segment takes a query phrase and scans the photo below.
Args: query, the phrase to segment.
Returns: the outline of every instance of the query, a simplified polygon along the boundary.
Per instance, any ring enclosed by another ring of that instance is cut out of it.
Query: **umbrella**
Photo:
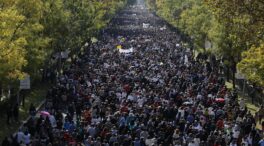
[[[41,115],[45,117],[48,116],[50,116],[50,113],[46,111],[41,111],[40,114]]]
[[[225,99],[223,98],[216,98],[215,101],[219,103],[221,103],[225,102]]]

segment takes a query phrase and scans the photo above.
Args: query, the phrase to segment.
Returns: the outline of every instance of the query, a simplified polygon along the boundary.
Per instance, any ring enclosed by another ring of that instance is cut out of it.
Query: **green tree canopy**
[[[246,77],[248,79],[252,82],[262,86],[263,88],[264,86],[264,44],[262,44],[258,47],[253,47],[246,51],[242,53],[243,58],[241,62],[238,65],[238,67],[241,71]]]
[[[243,66],[247,66],[247,68],[253,67],[250,61],[254,61],[244,54],[252,54],[252,50],[257,52],[256,48],[263,49],[260,45],[264,38],[264,0],[147,0],[147,4],[151,10],[156,10],[158,15],[173,25],[192,38],[196,50],[200,51],[201,50],[205,51],[205,47],[204,44],[206,40],[210,41],[212,45],[209,51],[213,53],[217,56],[225,58],[225,61],[228,69],[232,69],[233,77],[233,81],[236,71],[237,65],[240,61],[243,62]],[[242,73],[248,74],[248,71],[244,70],[240,62],[240,68]],[[260,55],[255,55],[255,57],[264,57]],[[254,58],[261,61],[261,58]],[[249,76],[246,77],[253,81]],[[255,71],[255,68],[250,69]]]
[[[97,33],[101,28],[105,27],[115,13],[126,4],[127,0],[91,0],[87,1],[83,0],[6,0],[0,0],[0,78],[0,87],[4,81],[10,82],[9,81],[18,79],[23,77],[24,73],[33,74],[44,65],[45,61],[50,59],[51,54],[65,50],[69,48],[80,48],[86,41]]]

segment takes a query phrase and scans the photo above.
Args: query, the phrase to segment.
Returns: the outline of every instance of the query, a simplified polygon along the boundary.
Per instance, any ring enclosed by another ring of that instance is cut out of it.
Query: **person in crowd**
[[[30,105],[29,112],[29,113],[33,118],[36,114],[36,109],[34,105],[33,104],[32,102]]]
[[[3,141],[2,142],[2,146],[11,146],[10,141],[9,143],[8,137],[5,137]]]
[[[13,116],[12,111],[12,107],[8,104],[7,108],[6,109],[6,116],[7,122],[6,120],[7,125],[9,125],[12,118],[12,114]]]
[[[18,121],[19,119],[19,106],[17,102],[13,107],[12,111],[13,113],[14,119],[16,122],[20,122]]]

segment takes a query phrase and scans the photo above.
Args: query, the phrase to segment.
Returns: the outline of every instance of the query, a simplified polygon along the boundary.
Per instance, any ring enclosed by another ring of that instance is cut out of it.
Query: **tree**
[[[45,62],[50,59],[51,54],[62,51],[69,48],[79,48],[89,39],[93,36],[110,21],[111,17],[115,14],[117,10],[121,8],[126,4],[127,0],[90,0],[88,1],[82,0],[5,0],[0,0],[0,61],[0,88],[2,87],[4,82],[9,84],[12,81],[22,78],[25,73],[32,75],[36,75],[38,69],[42,68]]]
[[[264,85],[264,43],[263,43],[258,47],[253,47],[246,51],[242,54],[243,59],[241,61],[238,65],[238,67],[241,71],[246,77],[247,79],[253,83],[254,83],[263,87]]]
[[[11,80],[23,77],[23,73],[22,68],[27,65],[26,54],[26,52],[25,47],[28,43],[26,39],[22,33],[23,33],[23,29],[21,27],[26,18],[17,11],[16,7],[11,6],[8,4],[11,4],[6,1],[4,2],[7,2],[2,4],[2,8],[0,10],[0,35],[1,33],[0,40],[0,83],[1,85],[8,80]]]
[[[236,0],[206,0],[206,1],[212,12],[215,16],[218,22],[225,27],[225,35],[226,41],[228,48],[222,48],[223,55],[227,55],[227,58],[231,65],[233,76],[233,86],[235,86],[235,76],[237,64],[241,59],[241,53],[246,50],[250,48],[254,44],[256,44],[259,40],[259,36],[263,36],[263,34],[259,35],[259,30],[263,30],[263,26],[259,24],[260,23],[255,21],[256,18],[252,14],[255,8],[256,9],[260,7],[255,4],[256,2],[255,0],[253,4],[245,0],[240,1]],[[259,2],[260,6],[261,4],[260,0]],[[263,2],[262,5],[263,7]]]
[[[49,56],[53,54],[64,50],[67,49],[67,45],[66,40],[71,37],[70,36],[70,19],[71,13],[68,9],[67,10],[65,5],[64,0],[43,0],[44,5],[43,16],[40,21],[43,26],[44,26],[43,35],[49,38],[50,42],[47,47],[48,49],[46,50],[50,51],[47,57],[46,63],[48,62],[51,57]]]
[[[25,18],[22,25],[23,33],[23,34],[27,41],[28,42],[25,48],[27,52],[26,54],[26,58],[28,62],[28,65],[23,70],[29,73],[36,73],[37,69],[38,69],[42,66],[44,61],[47,57],[47,56],[50,51],[47,47],[50,41],[50,38],[49,38],[43,34],[44,27],[41,23],[40,21],[43,16],[44,7],[44,3],[40,0],[29,1],[27,0],[17,0],[16,6],[20,13],[20,14],[24,16]]]
[[[183,11],[182,12],[180,16],[179,27],[187,34],[192,37],[195,45],[196,49],[203,49],[205,52],[205,41],[208,40],[208,34],[211,27],[212,22],[213,18],[212,14],[209,12],[207,6],[201,1],[195,1],[190,8]]]

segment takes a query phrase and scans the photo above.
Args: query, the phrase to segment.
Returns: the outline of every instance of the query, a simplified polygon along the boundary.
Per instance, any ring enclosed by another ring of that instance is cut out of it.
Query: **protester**
[[[29,113],[33,118],[36,114],[36,108],[35,107],[31,102],[29,110]]]
[[[9,125],[12,117],[12,109],[10,105],[8,105],[6,111],[6,116],[7,122],[6,120],[7,124],[8,125]]]
[[[18,121],[19,119],[19,107],[18,103],[14,105],[12,110],[13,112],[13,114],[15,122],[20,122]]]
[[[11,146],[10,142],[9,142],[7,137],[5,137],[5,138],[2,142],[2,146]]]

